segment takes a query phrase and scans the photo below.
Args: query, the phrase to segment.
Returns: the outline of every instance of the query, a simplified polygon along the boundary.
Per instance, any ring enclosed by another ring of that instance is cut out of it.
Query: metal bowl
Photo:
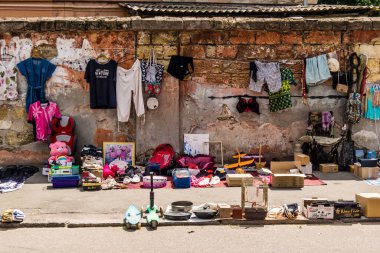
[[[172,212],[168,212],[164,213],[164,215],[165,219],[170,220],[189,220],[191,216],[191,213],[189,212],[176,212],[170,211]]]
[[[176,201],[171,203],[172,211],[177,211],[190,212],[192,210],[193,204],[192,202],[188,201]]]
[[[198,210],[194,210],[193,212],[196,216],[197,218],[204,219],[210,219],[214,218],[217,214],[217,212],[216,210],[208,209],[196,209]]]

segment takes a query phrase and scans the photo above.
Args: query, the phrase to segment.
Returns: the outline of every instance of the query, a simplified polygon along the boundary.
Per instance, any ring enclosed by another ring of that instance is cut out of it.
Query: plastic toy
[[[141,219],[143,215],[141,211],[134,205],[130,205],[125,214],[125,218],[126,228],[129,229],[136,228],[134,229],[139,229],[141,228],[141,224],[140,219]]]
[[[64,166],[71,166],[72,160],[74,159],[70,156],[67,156],[68,152],[68,150],[66,144],[63,142],[56,142],[49,145],[50,150],[50,154],[51,156],[48,160],[49,164],[56,164]]]
[[[150,201],[150,205],[148,205],[146,209],[142,208],[142,212],[146,213],[146,220],[148,224],[151,228],[156,229],[159,223],[159,219],[163,217],[163,211],[162,207],[158,208],[159,207],[154,204],[154,200],[153,181],[153,172],[150,172],[151,182]],[[158,214],[159,212],[159,216]]]

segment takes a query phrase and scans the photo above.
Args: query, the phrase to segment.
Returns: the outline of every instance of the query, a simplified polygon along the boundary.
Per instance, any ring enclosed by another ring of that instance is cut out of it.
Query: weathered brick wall
[[[292,88],[292,95],[301,95],[300,79],[303,58],[337,50],[342,59],[344,55],[354,50],[370,53],[371,81],[380,80],[380,69],[378,47],[372,44],[380,38],[380,19],[374,18],[350,19],[339,18],[333,19],[269,19],[229,18],[225,19],[157,18],[142,19],[138,18],[118,18],[120,19],[8,20],[0,23],[3,38],[8,42],[14,37],[29,38],[34,42],[45,40],[54,45],[58,38],[73,39],[78,49],[86,38],[94,48],[127,48],[126,61],[121,64],[126,67],[130,67],[134,60],[135,55],[140,59],[147,57],[152,46],[155,50],[159,62],[168,65],[171,55],[180,54],[194,57],[195,71],[187,80],[181,82],[165,73],[162,95],[159,96],[160,106],[158,110],[147,112],[145,124],[132,118],[128,124],[121,124],[121,132],[117,132],[116,110],[93,110],[89,109],[88,87],[83,78],[83,72],[79,72],[68,67],[62,67],[66,77],[65,81],[49,82],[47,91],[50,98],[59,104],[63,113],[74,117],[78,123],[79,147],[88,143],[100,144],[104,141],[137,141],[137,151],[140,152],[164,142],[170,142],[179,151],[185,133],[209,133],[212,140],[223,140],[226,154],[230,155],[238,149],[242,151],[254,151],[261,142],[268,156],[286,156],[292,154],[294,142],[304,133],[309,107],[303,104],[300,98],[292,98],[293,106],[291,110],[280,113],[269,113],[268,99],[258,99],[260,106],[261,116],[251,113],[239,114],[236,109],[237,99],[208,99],[209,96],[241,95],[245,94],[266,96],[265,92],[259,94],[248,91],[249,75],[249,62],[255,59],[266,61],[280,61],[281,65],[292,69],[298,80],[298,85]],[[29,144],[32,140],[30,125],[25,123],[24,101],[16,102],[1,102],[0,111],[0,161],[17,156],[24,158],[23,163],[34,157],[37,163],[46,154],[47,146],[41,145],[38,149],[33,145]],[[333,110],[338,122],[343,122],[345,99],[309,100],[310,109],[314,111]],[[310,89],[310,95],[327,95],[336,94],[329,82],[327,84]],[[372,123],[364,120],[358,127],[373,130]],[[107,50],[118,60],[122,56],[120,51]],[[21,81],[20,89],[25,96],[25,81]],[[9,26],[14,27],[13,32],[6,32]],[[34,149],[41,151],[37,156]]]

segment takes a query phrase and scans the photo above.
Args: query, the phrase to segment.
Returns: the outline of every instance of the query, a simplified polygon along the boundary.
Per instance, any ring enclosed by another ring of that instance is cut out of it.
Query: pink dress
[[[50,124],[54,117],[60,119],[61,115],[58,107],[56,103],[50,102],[43,104],[39,101],[38,101],[30,105],[28,115],[28,121],[33,122],[34,120],[35,126],[35,133],[36,141],[43,141],[47,140],[48,135],[51,133]]]

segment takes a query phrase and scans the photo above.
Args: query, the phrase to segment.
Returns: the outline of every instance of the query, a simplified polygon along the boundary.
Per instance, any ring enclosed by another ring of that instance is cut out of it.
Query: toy
[[[150,172],[151,185],[150,198],[150,203],[145,210],[146,216],[146,220],[149,226],[150,226],[154,229],[156,229],[159,223],[159,218],[162,217],[163,217],[163,211],[162,207],[158,208],[155,204],[154,206],[154,200],[153,181],[153,172]],[[142,208],[142,213],[144,210],[144,208]],[[157,214],[159,213],[160,215]]]
[[[50,150],[51,148],[50,153],[51,157],[48,159],[49,165],[56,164],[64,166],[71,166],[73,158],[71,156],[67,156],[68,152],[68,150],[65,142],[56,142],[51,144],[49,146]]]
[[[227,165],[224,166],[225,169],[236,169],[253,164],[254,160],[255,159],[253,159],[246,161],[241,161],[241,158],[245,157],[248,154],[241,154],[239,151],[238,154],[232,157],[238,159],[238,162],[233,164]],[[239,172],[241,172],[240,170]]]
[[[130,205],[125,214],[125,218],[126,228],[128,229],[137,228],[135,229],[140,229],[141,227],[140,219],[141,219],[143,214],[142,213],[135,205]]]
[[[106,179],[110,176],[113,178],[115,177],[115,173],[111,170],[108,164],[106,164],[103,168],[103,178]]]

